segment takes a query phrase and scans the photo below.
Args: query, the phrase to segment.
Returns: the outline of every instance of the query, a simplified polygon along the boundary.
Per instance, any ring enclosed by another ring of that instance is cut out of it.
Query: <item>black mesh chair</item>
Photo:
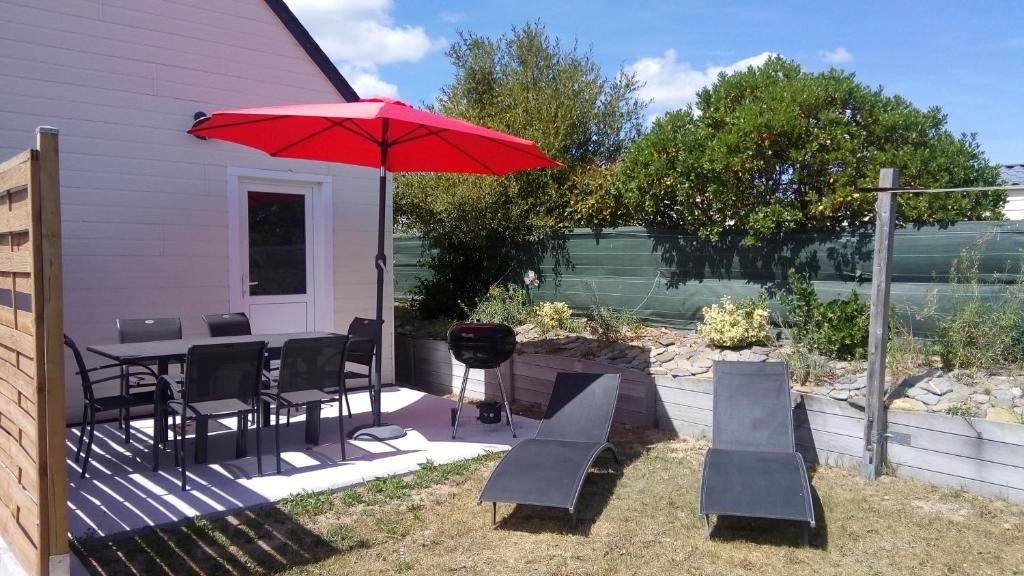
[[[250,321],[244,312],[231,313],[209,314],[202,315],[207,328],[210,337],[246,336],[252,334]]]
[[[346,365],[353,364],[366,367],[366,372],[346,370],[341,383],[341,388],[349,418],[353,417],[347,394],[351,391],[358,391],[369,390],[371,384],[370,379],[373,369],[374,356],[376,352],[376,339],[379,327],[383,325],[383,321],[357,317],[352,320],[348,328],[347,335],[349,339]],[[349,388],[347,383],[351,380],[366,380],[366,385],[355,388]],[[341,414],[339,409],[339,418]]]
[[[813,529],[815,522],[811,493],[806,469],[801,454],[796,453],[788,366],[781,362],[759,362],[715,361],[713,369],[714,383],[712,445],[705,457],[700,494],[699,513],[704,519],[707,537],[711,536],[710,514],[802,521]]]
[[[349,344],[348,337],[342,335],[287,340],[282,347],[280,368],[276,389],[263,393],[263,398],[274,405],[275,448],[277,472],[281,473],[280,414],[282,408],[288,409],[306,406],[307,419],[325,403],[338,402],[338,416],[341,457],[342,461],[346,459],[345,436],[341,401],[344,388],[346,350]]]
[[[607,441],[616,405],[621,376],[617,374],[558,373],[541,423],[534,438],[525,440],[513,447],[501,460],[487,481],[479,497],[479,502],[492,502],[492,522],[496,521],[496,506],[497,502],[535,505],[567,509],[575,518],[576,504],[587,472],[598,456],[608,450],[618,462],[614,446]]]
[[[84,458],[81,468],[80,477],[85,478],[94,438],[96,415],[101,412],[116,411],[120,414],[134,407],[153,405],[153,391],[129,394],[123,393],[107,396],[97,396],[93,387],[100,383],[122,379],[122,372],[105,377],[94,379],[91,374],[100,370],[121,369],[123,364],[110,364],[87,369],[82,353],[70,337],[64,334],[64,344],[72,353],[81,383],[84,400],[82,418],[74,461],[77,463],[85,445]],[[157,374],[145,365],[131,365],[137,370],[128,372],[129,376],[144,375],[151,377],[155,381]],[[127,445],[131,442],[130,419],[124,418],[124,440]]]
[[[260,386],[263,378],[263,366],[266,342],[251,342],[227,343],[196,345],[189,348],[186,359],[185,374],[180,400],[172,400],[167,403],[167,408],[172,417],[173,445],[176,466],[180,463],[182,492],[186,490],[187,467],[185,427],[188,420],[207,419],[218,416],[235,415],[239,428],[236,434],[243,435],[248,432],[248,416],[257,412]],[[258,474],[262,475],[262,455],[260,430],[257,426],[256,435]],[[163,375],[161,380],[167,388],[172,388],[175,383]],[[177,420],[181,416],[181,441],[179,444]]]
[[[176,340],[183,338],[180,318],[164,318],[115,319],[118,335],[119,343],[131,343]],[[126,394],[135,389],[156,387],[155,378],[149,378],[145,375],[137,375],[129,378],[127,366],[122,369],[123,374],[121,394]],[[128,415],[122,411],[119,421],[119,427]],[[156,363],[144,363],[151,366]]]

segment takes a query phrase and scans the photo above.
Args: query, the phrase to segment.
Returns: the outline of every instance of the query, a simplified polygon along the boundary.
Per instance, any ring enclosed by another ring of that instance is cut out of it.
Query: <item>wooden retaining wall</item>
[[[65,436],[63,329],[58,152],[57,131],[42,128],[38,135],[38,149],[28,150],[0,164],[0,316],[0,536],[28,574],[67,573],[68,560]]]
[[[894,436],[888,443],[889,463],[898,475],[1024,503],[1024,426],[1020,425],[938,414],[889,411],[889,430]],[[555,374],[560,371],[618,373],[623,377],[616,417],[617,422],[632,425],[669,429],[680,435],[710,437],[712,432],[712,380],[707,378],[656,376],[593,361],[549,355],[516,354],[511,361],[512,394],[518,401],[543,405],[548,398]],[[864,413],[849,404],[818,396],[794,396],[795,443],[807,462],[843,466],[859,466],[863,443]],[[458,390],[461,366],[451,360],[444,342],[404,340],[395,347],[409,352],[396,358],[408,364],[396,367],[396,373],[407,378],[398,382],[432,392],[450,394]],[[471,389],[471,398],[479,398],[484,383],[479,375]]]

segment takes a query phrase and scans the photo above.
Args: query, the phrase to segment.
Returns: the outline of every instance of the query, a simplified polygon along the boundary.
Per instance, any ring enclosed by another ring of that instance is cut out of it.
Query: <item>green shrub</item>
[[[546,332],[557,330],[569,330],[573,327],[572,310],[565,302],[556,302],[546,301],[536,304],[533,308],[534,323],[542,330]]]
[[[517,285],[508,285],[504,286],[496,285],[490,288],[486,297],[480,301],[476,308],[470,316],[470,321],[485,323],[500,323],[515,327],[530,321],[531,311],[527,303],[525,290]]]
[[[596,304],[590,310],[591,317],[588,324],[592,333],[602,340],[615,341],[628,339],[637,333],[642,326],[641,321],[633,311],[615,309],[604,305]]]
[[[870,306],[853,291],[848,298],[823,302],[819,300],[815,288],[808,278],[791,270],[789,274],[790,289],[780,295],[779,300],[787,309],[791,322],[790,333],[795,342],[811,351],[832,358],[845,360],[865,358],[867,351]]]
[[[1020,362],[1024,356],[1024,269],[1017,273],[1015,282],[994,298],[987,298],[982,294],[979,276],[979,255],[977,250],[963,249],[950,268],[950,312],[939,316],[935,345],[937,352],[945,366],[952,368],[973,368],[986,369]]]
[[[734,301],[728,296],[723,296],[720,304],[702,308],[703,320],[698,327],[699,334],[708,342],[715,346],[733,348],[765,343],[770,339],[769,326],[769,312],[766,293],[754,298]]]
[[[928,365],[927,355],[923,344],[915,338],[911,330],[900,321],[895,313],[890,313],[890,321],[889,338],[886,359],[887,368],[892,385],[896,385],[904,379],[918,373],[920,368]]]

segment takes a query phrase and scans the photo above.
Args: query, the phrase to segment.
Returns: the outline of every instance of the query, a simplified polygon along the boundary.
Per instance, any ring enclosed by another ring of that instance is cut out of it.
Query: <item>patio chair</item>
[[[370,380],[376,347],[376,341],[377,331],[384,321],[357,317],[351,321],[347,331],[349,339],[346,364],[353,364],[366,367],[367,372],[351,371],[346,369],[344,377],[341,382],[341,388],[349,418],[353,417],[348,398],[348,391],[358,391],[369,390],[371,386]],[[348,388],[348,381],[366,379],[366,385],[355,388]],[[339,408],[339,418],[341,413]]]
[[[248,416],[258,410],[259,391],[263,377],[263,366],[266,343],[261,341],[249,342],[225,343],[195,345],[189,348],[186,359],[185,374],[180,400],[171,400],[166,405],[172,419],[173,445],[176,466],[180,464],[182,492],[187,490],[186,424],[188,420],[207,420],[218,416],[235,415],[238,427],[237,434],[246,435],[248,430]],[[258,475],[262,475],[262,454],[260,429],[257,425],[256,434]],[[161,376],[161,380],[167,388],[173,388],[174,382],[166,376]],[[178,417],[181,416],[181,441],[179,444]]]
[[[150,342],[168,340],[177,340],[182,338],[181,319],[176,317],[163,318],[115,319],[118,335],[118,342],[125,343]],[[155,378],[149,378],[144,375],[137,375],[131,378],[127,374],[127,367],[124,367],[122,382],[122,394],[126,394],[133,389],[156,387]],[[127,415],[122,410],[118,424],[119,428]],[[150,367],[156,363],[143,363]]]
[[[276,389],[263,392],[262,396],[264,400],[274,405],[275,448],[277,472],[281,473],[280,414],[282,408],[290,409],[305,406],[307,418],[311,418],[311,409],[319,409],[323,403],[338,402],[338,417],[341,460],[346,458],[342,396],[346,352],[349,337],[342,335],[287,340],[282,347],[281,364]]]
[[[707,538],[711,537],[710,515],[752,517],[807,522],[811,529],[816,524],[807,472],[801,455],[795,449],[793,417],[788,368],[785,362],[760,362],[716,361],[713,368],[713,416],[712,445],[705,457],[700,492],[699,513],[704,520]],[[804,534],[805,544],[808,535],[806,525]]]
[[[94,388],[95,384],[122,379],[122,372],[100,378],[93,378],[91,373],[116,368],[121,369],[123,365],[117,363],[87,368],[81,351],[69,336],[64,335],[64,345],[72,352],[77,372],[80,377],[84,401],[78,441],[74,461],[78,463],[85,443],[84,459],[81,467],[80,478],[85,478],[94,440],[96,415],[101,412],[118,411],[119,415],[124,411],[140,406],[152,406],[154,391],[135,393],[119,393],[115,395],[97,396]],[[155,380],[158,375],[150,368],[143,365],[132,365],[138,371],[128,372],[129,376],[144,374]],[[129,445],[131,441],[130,418],[124,418],[124,442]]]
[[[252,334],[250,322],[246,314],[242,312],[230,313],[206,314],[202,316],[207,328],[210,337],[248,336]]]
[[[498,502],[543,506],[567,509],[575,521],[576,503],[588,471],[598,456],[608,450],[618,463],[614,446],[607,440],[616,404],[621,376],[617,374],[558,373],[542,420],[534,438],[521,441],[504,456],[487,481],[479,497],[479,502],[492,502],[492,523],[496,523],[496,506]]]

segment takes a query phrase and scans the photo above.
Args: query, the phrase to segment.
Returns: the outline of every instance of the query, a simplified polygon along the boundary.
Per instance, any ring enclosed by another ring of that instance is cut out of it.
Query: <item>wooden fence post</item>
[[[880,475],[885,461],[886,433],[885,379],[886,375],[886,358],[888,339],[888,313],[890,298],[891,266],[896,218],[895,192],[879,191],[876,203],[876,227],[875,231],[867,370],[867,380],[864,443],[860,472],[861,478],[874,479]],[[899,188],[899,170],[895,168],[882,168],[879,177],[879,188],[894,189]]]
[[[40,513],[46,516],[47,531],[43,536],[47,544],[49,574],[68,574],[70,570],[67,503],[67,481],[64,446],[66,425],[63,332],[63,300],[58,128],[38,127],[37,132],[37,148],[39,152],[39,193],[37,197],[40,205],[41,266],[43,291],[41,301],[43,305],[38,325],[44,332],[36,337],[43,339],[43,365],[45,370],[46,466],[47,498],[48,510]]]

